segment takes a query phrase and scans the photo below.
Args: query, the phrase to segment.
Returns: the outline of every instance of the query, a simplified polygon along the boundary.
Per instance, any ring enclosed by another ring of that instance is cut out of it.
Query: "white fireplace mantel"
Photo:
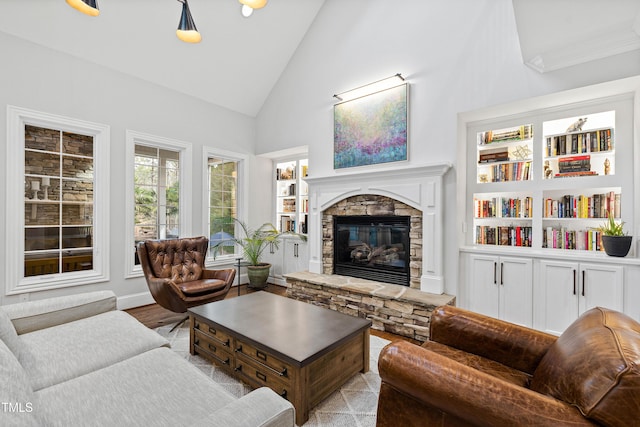
[[[390,197],[422,211],[423,216],[422,245],[423,250],[422,273],[420,280],[420,290],[441,295],[444,291],[443,262],[443,225],[444,220],[443,203],[443,177],[451,167],[451,163],[436,163],[389,170],[360,172],[320,177],[309,177],[305,179],[309,186],[309,202],[310,208],[308,230],[309,252],[309,271],[315,273],[323,273],[322,250],[322,214],[324,210],[343,199],[360,194],[372,194]]]

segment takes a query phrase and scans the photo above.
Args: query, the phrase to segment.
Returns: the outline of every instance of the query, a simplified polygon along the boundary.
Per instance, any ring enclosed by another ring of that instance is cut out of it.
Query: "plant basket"
[[[630,249],[632,241],[632,236],[614,236],[602,235],[602,243],[605,251],[607,255],[611,256],[620,257],[625,257],[628,253]]]

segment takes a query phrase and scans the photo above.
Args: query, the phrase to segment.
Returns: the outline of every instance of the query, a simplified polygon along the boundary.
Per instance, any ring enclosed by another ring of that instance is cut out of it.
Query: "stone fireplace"
[[[334,217],[343,215],[356,216],[410,216],[409,271],[409,287],[441,295],[444,291],[443,262],[443,176],[452,166],[447,163],[409,167],[395,170],[370,171],[361,173],[338,174],[325,177],[308,177],[310,206],[308,231],[310,263],[309,271],[313,273],[333,274],[334,239],[333,232]]]

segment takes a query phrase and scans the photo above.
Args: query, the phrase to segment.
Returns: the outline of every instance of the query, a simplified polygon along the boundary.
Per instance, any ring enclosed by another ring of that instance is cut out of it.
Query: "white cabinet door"
[[[540,276],[536,290],[534,328],[559,336],[579,315],[578,306],[579,280],[578,275],[579,263],[541,260],[540,265]]]
[[[500,314],[499,309],[499,299],[498,268],[499,257],[479,255],[469,255],[469,264],[467,281],[467,285],[469,297],[469,310],[493,317],[499,318]]]
[[[283,265],[282,274],[284,274],[308,270],[308,254],[307,243],[298,239],[285,239],[283,250]]]
[[[283,254],[282,256],[283,249],[281,244],[277,249],[274,244],[269,244],[263,253],[262,257],[263,261],[272,264],[270,272],[270,280],[275,282],[275,279],[282,279],[283,263]]]
[[[581,282],[579,310],[580,314],[594,307],[598,306],[607,308],[618,311],[623,311],[623,267],[598,264],[592,264],[580,263]]]
[[[499,282],[499,318],[517,324],[528,327],[532,327],[532,294],[533,284],[532,263],[531,259],[526,258],[508,257],[500,257],[498,269],[499,273],[498,284]]]

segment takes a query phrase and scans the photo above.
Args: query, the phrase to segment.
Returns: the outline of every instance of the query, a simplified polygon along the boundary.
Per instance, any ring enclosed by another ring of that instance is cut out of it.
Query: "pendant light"
[[[183,41],[189,43],[199,43],[202,38],[196,27],[194,22],[188,5],[187,0],[176,0],[183,4],[181,17],[179,23],[178,28],[176,32],[178,38]]]
[[[252,14],[254,9],[258,9],[262,8],[266,5],[268,0],[238,0],[243,5],[241,11],[241,12],[244,17],[248,17]]]
[[[66,3],[75,9],[87,15],[92,16],[98,16],[100,13],[96,0],[66,0]]]

